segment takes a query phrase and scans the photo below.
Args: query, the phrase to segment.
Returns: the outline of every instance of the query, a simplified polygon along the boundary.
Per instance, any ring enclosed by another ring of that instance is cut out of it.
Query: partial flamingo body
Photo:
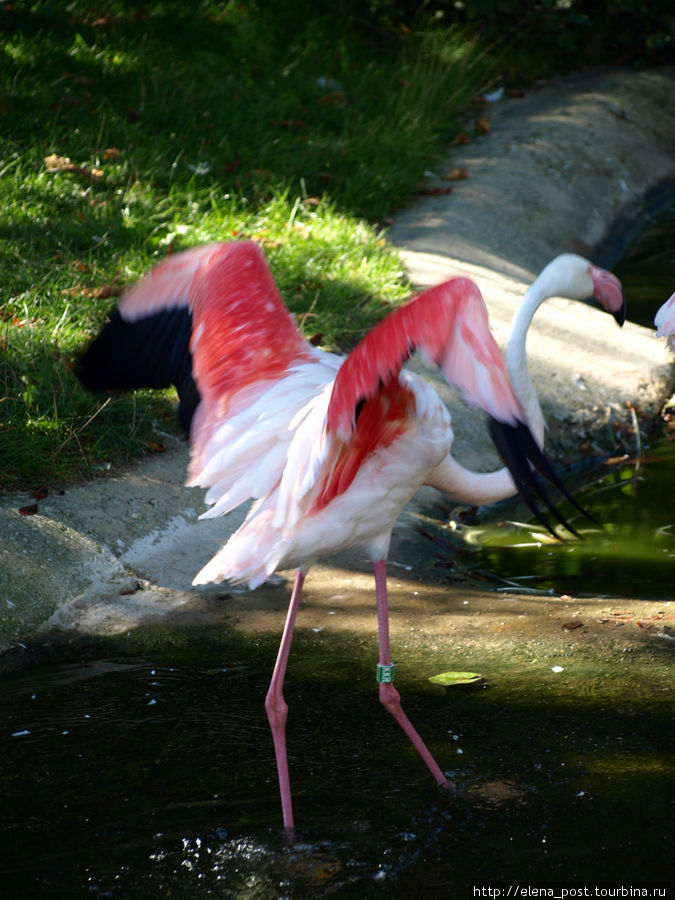
[[[490,333],[485,305],[475,284],[458,277],[421,294],[378,324],[346,359],[314,348],[299,334],[277,290],[259,246],[248,241],[198,247],[167,259],[127,292],[111,320],[81,360],[79,377],[91,389],[177,385],[181,418],[190,431],[192,451],[188,483],[207,487],[205,518],[223,514],[249,499],[255,501],[244,523],[194,579],[195,584],[226,580],[258,586],[276,569],[298,569],[279,653],[265,704],[274,740],[285,828],[294,827],[285,740],[286,707],[282,690],[294,624],[306,572],[317,557],[355,546],[366,550],[374,565],[378,614],[380,699],[408,735],[439,784],[448,781],[404,713],[391,679],[385,561],[394,523],[420,484],[442,484],[453,438],[448,410],[427,382],[401,368],[416,347],[490,417],[492,435],[520,492],[536,513],[538,497],[565,526],[532,472],[533,467],[562,489],[530,431],[501,354]]]
[[[613,274],[592,264],[589,260],[574,254],[562,254],[552,260],[541,272],[527,291],[514,314],[506,350],[506,363],[513,388],[525,414],[526,420],[540,447],[544,445],[545,423],[534,385],[530,378],[527,364],[526,345],[528,331],[534,316],[541,304],[553,296],[581,301],[591,299],[612,316],[620,326],[625,322],[625,303],[620,282]],[[487,505],[514,495],[518,491],[508,467],[489,472],[476,472],[468,469],[449,455],[435,474],[433,485],[458,501],[476,506]]]
[[[654,322],[657,329],[657,337],[667,337],[667,345],[670,350],[675,352],[675,293],[660,307],[655,316]]]

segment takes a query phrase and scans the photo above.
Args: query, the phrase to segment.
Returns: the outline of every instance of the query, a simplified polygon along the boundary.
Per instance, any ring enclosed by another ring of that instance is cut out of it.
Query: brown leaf
[[[482,135],[486,135],[490,133],[491,129],[491,123],[489,119],[485,118],[480,118],[475,120],[474,126],[476,133]]]
[[[19,514],[25,516],[35,515],[38,511],[38,503],[33,503],[19,508]]]
[[[37,488],[33,490],[33,495],[36,500],[40,500],[46,498],[49,492],[46,486],[42,486]]]
[[[120,158],[122,152],[118,148],[112,147],[104,150],[103,154],[103,158],[107,160]]]
[[[583,623],[579,621],[570,621],[565,623],[560,627],[564,630],[571,631],[581,627],[583,627]]]
[[[448,181],[461,180],[469,178],[467,168],[455,168],[448,174],[443,176],[443,179]]]
[[[63,157],[56,154],[52,154],[44,158],[44,163],[48,172],[56,172],[61,171],[83,176],[95,181],[100,181],[105,173],[100,169],[87,167],[74,164],[69,157]]]
[[[464,131],[460,131],[456,136],[451,143],[454,145],[465,145],[471,143],[471,138]]]
[[[148,446],[153,452],[162,453],[166,451],[167,449],[166,445],[165,445],[160,442],[153,441],[149,441]]]
[[[451,193],[453,189],[450,187],[432,187],[424,188],[424,187],[418,189],[417,193],[421,195],[433,196],[446,195]]]

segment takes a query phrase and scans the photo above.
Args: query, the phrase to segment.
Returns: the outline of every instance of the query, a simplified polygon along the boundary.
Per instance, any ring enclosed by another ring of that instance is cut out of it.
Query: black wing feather
[[[550,463],[537,444],[529,428],[522,421],[515,426],[490,418],[488,426],[492,440],[511,474],[522,498],[535,517],[553,536],[558,537],[546,517],[537,506],[537,498],[546,505],[549,511],[570,533],[579,536],[577,532],[551,501],[536,475],[535,469],[564,495],[582,515],[597,524],[597,522],[570,494],[557,476]]]
[[[189,346],[192,328],[192,318],[188,308],[180,307],[155,313],[132,322],[124,320],[116,309],[102,330],[79,360],[77,375],[84,386],[93,391],[142,388],[164,388],[174,385],[180,397],[179,416],[182,425],[188,430],[195,410],[200,401],[199,393],[192,375],[192,361]]]

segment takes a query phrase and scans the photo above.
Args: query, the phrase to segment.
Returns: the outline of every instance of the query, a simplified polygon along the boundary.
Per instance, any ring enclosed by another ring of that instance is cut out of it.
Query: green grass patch
[[[172,394],[93,397],[77,385],[72,363],[105,319],[119,292],[169,252],[207,241],[252,237],[265,247],[283,295],[305,334],[322,333],[325,346],[346,351],[391,306],[409,293],[401,261],[387,244],[381,227],[391,207],[413,194],[424,170],[447,155],[448,145],[490,74],[490,61],[465,35],[451,28],[425,32],[348,15],[289,16],[284,4],[243,2],[149,5],[17,2],[0,8],[0,489],[15,489],[88,477],[101,466],[127,461],[146,451],[159,432],[173,427]]]

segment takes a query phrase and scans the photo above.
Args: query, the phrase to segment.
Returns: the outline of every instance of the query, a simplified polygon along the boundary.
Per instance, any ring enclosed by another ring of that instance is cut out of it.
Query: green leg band
[[[378,663],[376,677],[377,681],[381,683],[391,683],[394,679],[394,664],[392,663],[384,665]]]

